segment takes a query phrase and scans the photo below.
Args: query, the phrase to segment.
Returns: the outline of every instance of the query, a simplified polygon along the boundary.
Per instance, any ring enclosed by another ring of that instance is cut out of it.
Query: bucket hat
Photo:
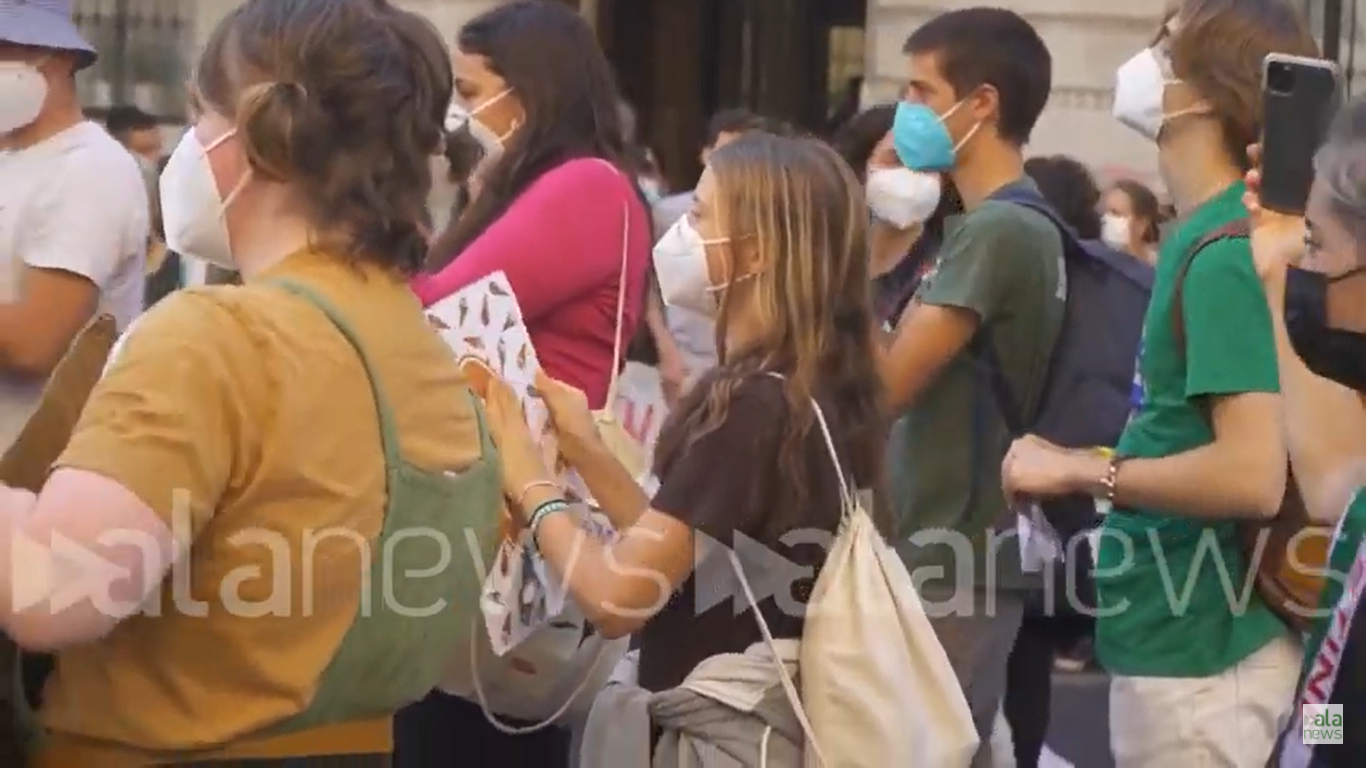
[[[78,53],[78,68],[85,68],[94,62],[97,56],[95,48],[86,40],[72,19],[72,0],[0,0],[0,42],[4,42],[58,51]]]

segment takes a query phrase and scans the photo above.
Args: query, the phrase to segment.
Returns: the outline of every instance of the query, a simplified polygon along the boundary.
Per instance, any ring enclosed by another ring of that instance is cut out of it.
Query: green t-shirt
[[[893,425],[887,454],[888,474],[897,521],[897,547],[923,587],[980,586],[991,572],[997,585],[1010,588],[1038,586],[1039,578],[1020,574],[1018,542],[1013,537],[997,540],[994,559],[987,556],[988,529],[1007,510],[1000,484],[1000,465],[1010,438],[985,375],[969,350],[963,350],[950,362],[919,398]],[[1027,413],[1037,408],[1052,349],[1062,326],[1065,292],[1062,237],[1055,226],[1043,215],[1020,205],[990,200],[968,213],[948,220],[936,265],[925,275],[914,300],[925,304],[968,308],[978,316],[1016,398]],[[968,535],[973,545],[970,553],[945,542],[943,530]]]
[[[1258,597],[1249,579],[1237,521],[1206,522],[1159,510],[1117,508],[1106,517],[1098,555],[1097,585],[1097,655],[1104,666],[1115,675],[1201,678],[1225,671],[1287,630]],[[1160,250],[1152,299],[1146,316],[1135,387],[1136,409],[1117,446],[1122,455],[1143,458],[1167,457],[1211,443],[1214,435],[1202,397],[1280,391],[1270,312],[1245,239],[1221,240],[1204,248],[1188,269],[1182,286],[1186,352],[1184,359],[1171,323],[1175,291],[1183,265],[1193,247],[1208,233],[1248,215],[1240,200],[1245,188],[1240,181],[1200,206],[1174,231]]]

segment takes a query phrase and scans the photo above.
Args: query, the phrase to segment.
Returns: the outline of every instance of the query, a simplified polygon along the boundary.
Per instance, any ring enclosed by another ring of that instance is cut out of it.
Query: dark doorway
[[[653,150],[674,190],[692,187],[700,170],[698,155],[709,116],[722,109],[743,106],[814,133],[825,134],[832,119],[855,108],[863,67],[863,33],[866,0],[598,0],[598,31],[603,47],[616,69],[624,95],[639,112],[639,135]]]

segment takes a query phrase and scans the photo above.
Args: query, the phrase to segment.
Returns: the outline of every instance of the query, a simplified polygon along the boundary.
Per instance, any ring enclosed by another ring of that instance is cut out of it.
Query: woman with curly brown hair
[[[460,553],[436,574],[433,536],[461,542],[472,528],[488,556],[496,539],[501,500],[480,413],[450,352],[430,327],[407,282],[427,253],[420,227],[453,81],[445,46],[429,22],[380,0],[248,0],[222,20],[207,43],[192,86],[198,114],[161,175],[166,242],[174,251],[240,271],[245,285],[202,287],[169,295],[129,330],[38,497],[0,493],[0,528],[36,542],[71,542],[104,560],[117,574],[57,585],[80,598],[67,607],[4,605],[4,632],[27,650],[56,652],[56,669],[41,689],[39,766],[232,763],[387,765],[392,713],[436,684],[457,638],[467,633],[480,583]],[[37,561],[6,573],[28,578],[53,566]],[[402,531],[432,530],[428,539],[400,542]],[[34,585],[7,583],[6,596]]]

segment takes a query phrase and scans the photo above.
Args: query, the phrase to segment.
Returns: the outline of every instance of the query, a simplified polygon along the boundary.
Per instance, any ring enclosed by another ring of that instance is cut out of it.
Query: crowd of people
[[[740,108],[717,113],[702,140],[695,188],[669,191],[589,25],[565,3],[512,0],[466,22],[449,49],[431,22],[382,0],[246,0],[216,26],[193,71],[191,125],[165,157],[157,121],[133,108],[111,110],[103,127],[84,117],[73,78],[99,55],[72,23],[67,2],[0,4],[0,449],[52,467],[38,486],[0,489],[0,629],[17,648],[10,737],[37,767],[172,764],[569,766],[611,754],[658,766],[799,765],[801,748],[820,751],[775,642],[804,642],[807,600],[828,573],[826,540],[845,534],[856,506],[905,565],[934,632],[916,637],[957,679],[951,691],[905,690],[970,714],[974,767],[1040,765],[1055,666],[1109,673],[1111,754],[1119,768],[1350,766],[1366,756],[1366,620],[1355,612],[1366,572],[1366,262],[1360,240],[1366,201],[1366,102],[1346,103],[1319,151],[1306,215],[1278,213],[1260,205],[1261,70],[1267,54],[1319,55],[1299,8],[1286,0],[1183,0],[1116,75],[1114,118],[1153,142],[1169,206],[1135,179],[1103,186],[1073,157],[1024,157],[1052,87],[1052,56],[1036,29],[1014,11],[976,6],[940,13],[906,39],[904,99],[863,109],[823,138]],[[483,564],[510,530],[601,637],[633,639],[622,664],[650,717],[645,756],[627,751],[629,723],[579,739],[582,723],[521,721],[441,683],[484,620]],[[1078,338],[1072,311],[1086,271],[1099,263],[1137,276],[1152,293],[1123,392],[1064,405],[1128,415],[1113,445],[1056,445],[1042,421],[1058,399],[1058,351]],[[427,309],[498,272],[507,278],[542,371],[534,391],[549,412],[558,452],[548,459],[506,383],[475,385],[427,317]],[[671,414],[652,452],[650,492],[605,443],[601,427],[626,349],[657,369]],[[1258,581],[1267,547],[1248,549],[1246,533],[1290,525],[1325,538],[1310,615],[1289,615]],[[54,375],[100,316],[123,333],[88,397]],[[22,543],[83,548],[114,571],[96,585],[35,584],[53,568]],[[788,594],[749,594],[765,565],[742,558],[744,539],[803,572]],[[616,536],[586,540],[563,468],[575,471]],[[34,412],[75,396],[80,419],[55,441],[32,435]],[[779,673],[716,681],[718,663],[768,647]],[[433,570],[430,549],[393,546],[417,528],[470,545]],[[860,754],[828,752],[881,732],[818,734],[832,765],[865,765]],[[750,601],[739,610],[707,595],[732,563]],[[711,699],[685,726],[659,702],[685,689]],[[1337,739],[1305,738],[1321,711],[1337,712]],[[1079,497],[1087,514],[1064,525],[1049,510]],[[703,540],[734,546],[740,558],[700,558]],[[451,608],[417,616],[402,607],[440,600]],[[761,686],[743,705],[724,684]],[[283,547],[247,546],[264,531]],[[69,600],[20,601],[35,590]]]

